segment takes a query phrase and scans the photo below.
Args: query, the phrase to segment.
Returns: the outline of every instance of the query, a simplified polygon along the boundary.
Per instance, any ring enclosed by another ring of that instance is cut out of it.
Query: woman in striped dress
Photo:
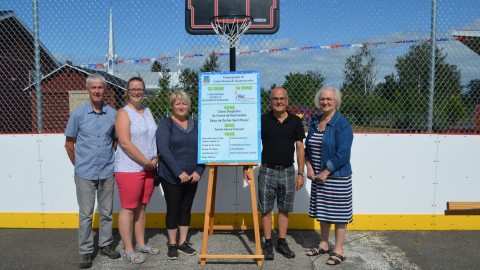
[[[345,239],[347,224],[352,221],[352,190],[350,157],[353,138],[353,132],[349,123],[338,111],[341,101],[341,94],[338,89],[331,87],[325,87],[316,92],[314,103],[321,112],[320,116],[311,120],[309,127],[306,143],[307,179],[312,180],[309,216],[316,219],[320,222],[321,230],[320,242],[318,246],[307,251],[307,256],[314,256],[329,253],[330,256],[325,264],[336,265],[345,259],[344,243]],[[335,224],[335,246],[333,250],[329,250],[329,235],[331,224]]]

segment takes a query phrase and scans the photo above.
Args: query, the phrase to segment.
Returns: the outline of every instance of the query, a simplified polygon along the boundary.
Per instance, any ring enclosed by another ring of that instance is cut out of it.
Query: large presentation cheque
[[[261,116],[260,109],[260,76],[258,72],[237,72],[199,73],[199,118],[198,163],[215,162],[260,162],[261,158],[260,133],[260,120]]]

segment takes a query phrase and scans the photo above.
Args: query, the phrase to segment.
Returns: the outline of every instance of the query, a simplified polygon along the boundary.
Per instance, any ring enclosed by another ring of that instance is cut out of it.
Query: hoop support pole
[[[236,48],[234,47],[230,47],[230,54],[229,52],[230,60],[230,71],[236,71]]]

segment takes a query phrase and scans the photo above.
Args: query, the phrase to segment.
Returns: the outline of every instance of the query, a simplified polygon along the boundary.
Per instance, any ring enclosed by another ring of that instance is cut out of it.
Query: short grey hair
[[[103,84],[105,89],[106,87],[106,80],[102,75],[98,74],[92,74],[88,76],[86,80],[86,85],[87,89],[88,89],[92,81],[101,81]]]
[[[321,108],[319,100],[320,96],[320,95],[326,91],[332,91],[333,93],[334,100],[336,101],[336,109],[339,109],[342,101],[342,96],[341,91],[334,87],[326,86],[328,87],[323,87],[318,90],[315,95],[314,102],[316,108],[319,109]]]
[[[169,98],[170,100],[170,105],[173,106],[173,103],[177,100],[181,100],[186,101],[187,104],[190,110],[191,106],[191,101],[190,97],[187,92],[183,90],[178,90],[180,91],[175,91],[171,93]]]
[[[287,92],[286,88],[279,86],[277,86],[275,87],[270,90],[270,94],[269,97],[271,101],[272,98],[273,90],[280,89],[284,90],[285,91],[287,100],[288,100],[288,90]]]

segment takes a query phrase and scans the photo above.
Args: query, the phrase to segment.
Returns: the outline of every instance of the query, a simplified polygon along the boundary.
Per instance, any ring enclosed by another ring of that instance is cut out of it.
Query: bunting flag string
[[[376,46],[392,44],[393,45],[413,43],[419,43],[430,42],[432,39],[413,39],[411,40],[399,40],[391,42],[372,42],[353,44],[342,44],[320,45],[285,48],[274,48],[262,50],[241,51],[236,53],[236,55],[247,55],[267,53],[278,53],[286,51],[303,51],[321,49],[325,49],[327,50],[344,48],[363,47],[365,43],[370,46]],[[188,58],[205,57],[210,54],[196,53],[182,56],[165,56],[156,58],[154,57],[149,57],[137,59],[124,59],[113,61],[113,63],[117,65],[122,64],[129,64],[152,63],[156,61],[165,61],[174,60],[179,58],[183,59]],[[81,67],[93,69],[98,68],[104,68],[108,65],[108,61],[104,63],[100,63],[80,65]],[[462,37],[455,37],[453,38],[439,38],[435,40],[438,42],[458,40]],[[213,53],[217,56],[229,56],[228,52],[223,53]]]

